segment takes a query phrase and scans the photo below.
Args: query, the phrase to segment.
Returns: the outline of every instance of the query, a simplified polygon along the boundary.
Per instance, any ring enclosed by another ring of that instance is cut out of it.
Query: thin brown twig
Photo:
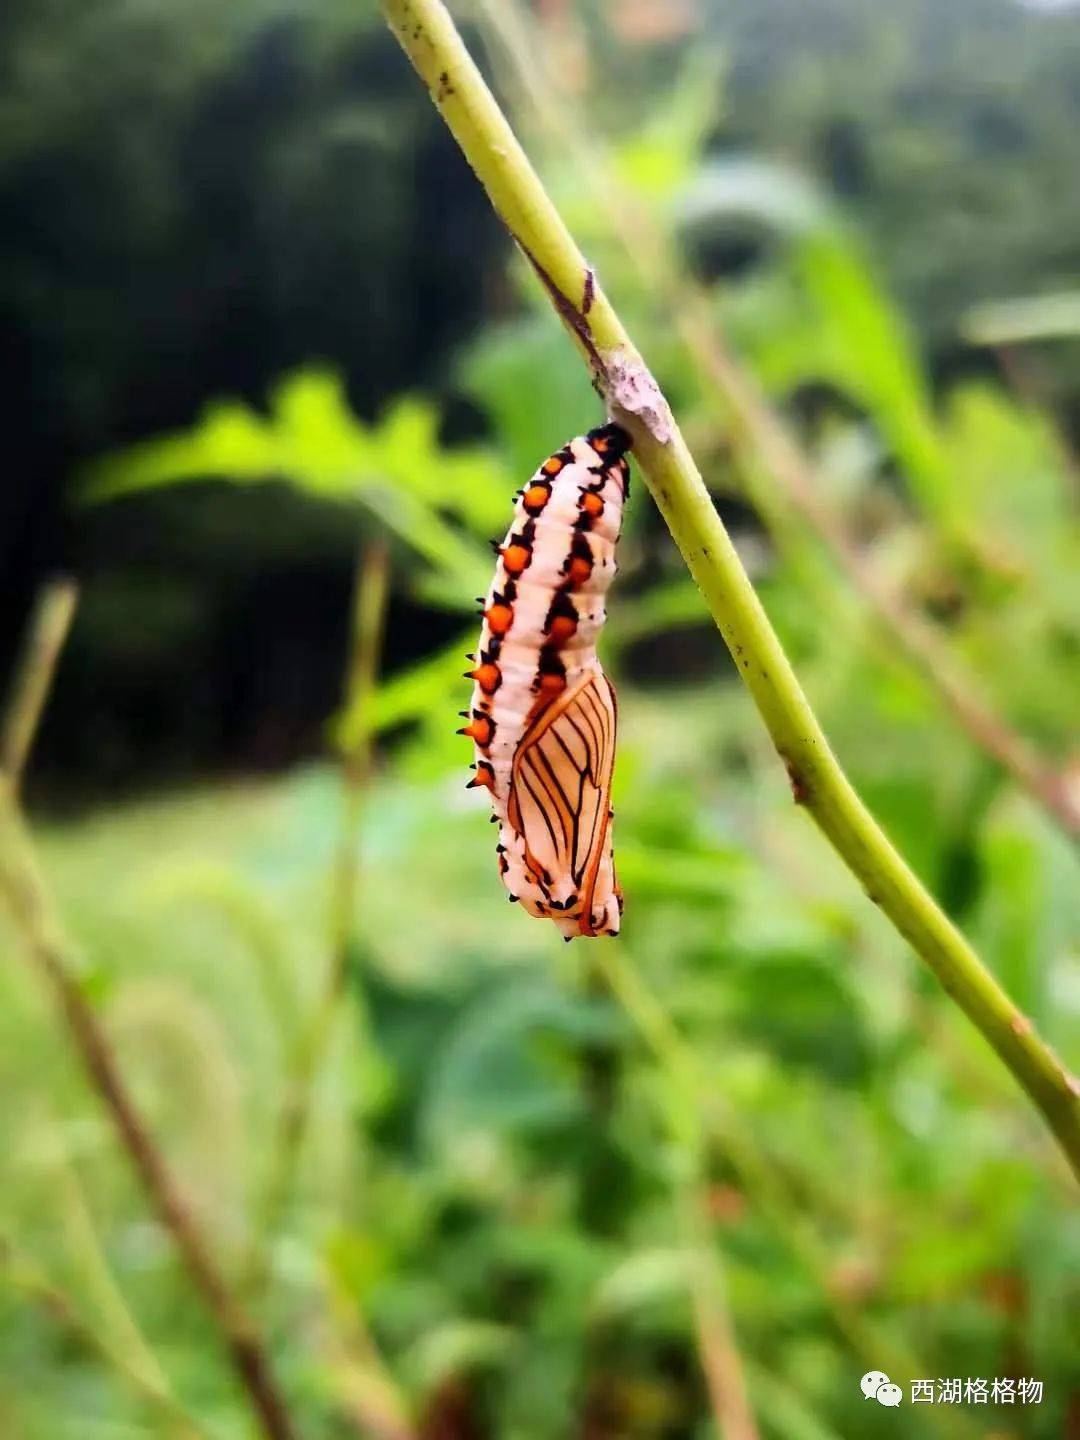
[[[292,1440],[296,1433],[258,1332],[229,1289],[202,1236],[177,1183],[127,1089],[110,1042],[77,980],[78,967],[53,911],[19,807],[13,777],[0,773],[0,892],[26,952],[52,991],[91,1083],[101,1099],[161,1221],[172,1238],[221,1335],[235,1371],[267,1440]],[[28,754],[46,699],[61,641],[70,623],[70,614],[59,624],[70,604],[64,593],[48,592],[34,614],[37,634],[31,635],[8,714],[23,717],[13,728],[21,737],[11,755]]]
[[[221,1334],[235,1370],[268,1440],[292,1440],[295,1432],[261,1340],[250,1318],[235,1300],[210,1253],[175,1180],[127,1090],[110,1043],[76,979],[76,963],[60,935],[10,789],[0,781],[0,890],[27,953],[50,985],[92,1085],[100,1097],[160,1219],[174,1241]]]
[[[764,465],[788,502],[810,526],[885,632],[898,642],[929,688],[938,694],[962,730],[1053,818],[1073,840],[1080,840],[1080,798],[1072,793],[1064,775],[1046,764],[1029,741],[1020,735],[978,694],[975,678],[965,673],[931,626],[905,605],[896,592],[880,578],[825,497],[827,490],[815,467],[749,375],[726,347],[699,287],[687,280],[681,288],[680,328],[695,357],[729,407],[732,445],[740,455],[744,480],[757,462]],[[747,485],[752,499],[761,484],[751,479]]]
[[[373,1440],[417,1440],[418,1432],[409,1416],[398,1387],[390,1375],[380,1352],[353,1295],[343,1295],[328,1274],[324,1279],[324,1301],[320,1313],[323,1317],[324,1349],[343,1413],[352,1420],[360,1434]]]
[[[686,1172],[676,1198],[680,1223],[692,1261],[687,1282],[697,1352],[720,1440],[758,1440],[758,1428],[748,1395],[744,1364],[727,1290],[725,1265],[709,1214],[706,1174],[706,1150],[710,1131],[697,1094],[687,1092],[681,1037],[666,1012],[634,978],[627,986],[619,958],[608,955],[596,970],[652,1051],[665,1082],[663,1106],[673,1147],[682,1151]],[[654,1032],[658,1010],[661,1034]],[[648,1014],[641,1015],[642,1000]]]
[[[1080,841],[1080,793],[995,711],[929,624],[912,612],[880,578],[825,497],[827,492],[815,465],[761,391],[752,376],[725,344],[703,288],[679,269],[668,240],[650,213],[620,183],[615,166],[602,157],[593,163],[592,148],[582,138],[591,132],[553,67],[543,67],[544,47],[536,26],[527,31],[525,18],[511,0],[479,0],[480,10],[514,69],[517,91],[528,94],[536,117],[559,141],[581,155],[581,164],[604,197],[597,211],[620,219],[612,228],[666,316],[675,318],[677,331],[715,397],[725,406],[731,444],[747,493],[768,526],[775,511],[775,496],[766,493],[756,469],[762,465],[784,501],[806,521],[888,637],[900,646],[927,686],[937,693],[961,729],[1027,792],[1072,839]],[[551,103],[552,89],[559,90],[559,104]]]
[[[705,1199],[699,1183],[687,1200],[693,1211],[689,1224],[701,1234],[690,1286],[699,1356],[721,1440],[758,1440],[759,1433],[748,1396],[743,1363],[727,1298],[725,1280],[710,1236],[704,1223]]]
[[[70,577],[58,577],[45,584],[39,593],[27,630],[27,640],[18,664],[0,738],[0,770],[6,775],[13,790],[17,793],[33,745],[59,660],[74,618],[78,595],[77,581]]]

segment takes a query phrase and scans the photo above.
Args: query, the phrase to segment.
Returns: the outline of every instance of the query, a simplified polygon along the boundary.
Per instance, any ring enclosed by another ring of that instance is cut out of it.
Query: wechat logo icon
[[[889,1377],[882,1371],[869,1371],[860,1380],[860,1387],[865,1399],[874,1398],[882,1405],[888,1407],[895,1407],[899,1405],[903,1394],[901,1387],[890,1382]]]

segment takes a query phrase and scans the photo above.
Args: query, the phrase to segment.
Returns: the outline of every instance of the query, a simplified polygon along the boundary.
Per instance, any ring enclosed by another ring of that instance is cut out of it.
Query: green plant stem
[[[341,748],[342,816],[331,878],[329,965],[315,1011],[302,1034],[286,1090],[262,1225],[264,1240],[250,1262],[247,1287],[257,1291],[266,1279],[265,1242],[270,1240],[292,1185],[311,1110],[313,1091],[345,989],[357,908],[358,848],[372,758],[372,709],[381,661],[390,581],[390,548],[385,538],[364,541],[357,555],[351,612],[350,645],[343,690],[343,711],[351,717],[349,736]],[[324,1348],[333,1352],[345,1413],[358,1432],[382,1440],[413,1440],[414,1432],[403,1397],[353,1301],[347,1320],[342,1306],[335,1326],[327,1333]]]
[[[673,323],[710,399],[724,410],[727,434],[745,493],[781,548],[797,552],[810,536],[795,533],[794,516],[808,527],[865,606],[892,654],[903,656],[972,742],[993,759],[1073,841],[1080,841],[1080,799],[1064,774],[1049,765],[1028,740],[1013,730],[993,708],[932,626],[919,618],[877,574],[830,503],[816,466],[725,341],[705,289],[685,274],[671,247],[670,236],[618,178],[616,168],[601,147],[588,144],[588,116],[551,65],[544,67],[541,25],[528,22],[515,0],[478,0],[485,20],[514,69],[514,83],[529,96],[532,110],[556,144],[579,155],[580,167],[601,198],[600,207],[652,300]]]
[[[345,984],[350,941],[356,917],[357,857],[365,793],[370,774],[372,757],[372,708],[378,681],[385,630],[390,574],[389,546],[384,538],[367,542],[358,558],[352,612],[352,640],[345,684],[343,710],[354,718],[354,726],[341,756],[344,808],[335,868],[334,897],[331,918],[331,965],[327,989],[328,999],[335,1004]]]
[[[326,977],[312,1017],[302,1032],[287,1086],[265,1208],[263,1231],[272,1231],[286,1199],[308,1122],[313,1086],[329,1040],[347,977],[350,943],[355,919],[358,845],[364,798],[371,762],[371,703],[375,692],[383,639],[389,584],[389,548],[384,538],[364,543],[356,563],[350,634],[350,647],[344,687],[344,708],[354,720],[348,745],[341,754],[342,792],[342,820],[333,864],[329,935],[329,961]],[[257,1288],[262,1280],[262,1259],[252,1265],[249,1283]]]
[[[639,468],[723,636],[789,774],[796,802],[804,806],[865,890],[938,977],[945,990],[966,1013],[1031,1097],[1080,1179],[1080,1089],[895,850],[844,774],[803,692],[714,507],[698,469],[659,390],[521,148],[440,0],[381,0],[386,19],[510,233],[536,272],[557,312],[589,364],[595,384],[613,416],[630,432]]]
[[[693,286],[672,286],[682,305],[680,332],[714,391],[728,405],[733,443],[740,453],[741,471],[749,498],[767,518],[771,505],[757,471],[758,462],[766,467],[771,478],[781,480],[785,500],[811,528],[892,644],[898,645],[927,687],[940,698],[961,730],[1025,791],[1074,842],[1080,840],[1080,805],[1064,775],[1049,767],[1031,745],[993,710],[931,626],[911,611],[881,578],[850,537],[843,522],[824,497],[827,492],[813,466],[755,384],[723,346],[704,297]]]

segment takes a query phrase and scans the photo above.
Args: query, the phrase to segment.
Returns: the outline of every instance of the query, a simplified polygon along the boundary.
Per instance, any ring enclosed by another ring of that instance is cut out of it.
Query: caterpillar
[[[565,938],[618,933],[623,904],[613,864],[610,797],[617,719],[615,692],[597,657],[595,644],[605,619],[604,596],[616,571],[615,552],[629,488],[629,434],[610,422],[572,440],[543,462],[517,496],[514,521],[502,543],[492,542],[498,557],[494,578],[483,600],[480,643],[466,677],[475,681],[466,725],[459,731],[475,743],[475,774],[468,787],[487,787],[499,833],[496,861],[509,896],[533,916],[552,920]]]

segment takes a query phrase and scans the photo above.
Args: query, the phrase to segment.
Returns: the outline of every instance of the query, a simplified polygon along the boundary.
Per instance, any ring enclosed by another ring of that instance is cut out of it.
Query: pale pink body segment
[[[500,548],[494,578],[487,593],[468,724],[463,731],[475,740],[476,783],[489,788],[499,828],[499,868],[508,891],[531,915],[552,919],[564,936],[618,933],[622,903],[613,866],[609,793],[615,741],[615,701],[594,648],[606,616],[604,598],[616,570],[615,555],[628,484],[627,435],[611,424],[573,441],[542,464],[519,495],[513,523]]]

